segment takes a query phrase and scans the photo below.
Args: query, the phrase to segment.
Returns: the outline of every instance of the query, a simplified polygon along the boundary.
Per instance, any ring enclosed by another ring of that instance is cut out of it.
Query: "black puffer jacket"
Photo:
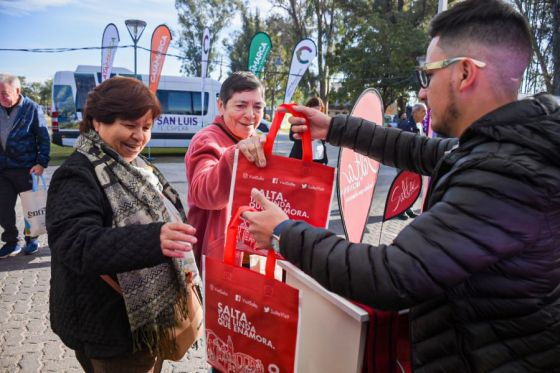
[[[52,253],[51,262],[50,315],[51,327],[68,347],[84,351],[88,357],[100,359],[126,355],[132,353],[132,338],[123,298],[99,277],[103,274],[114,274],[153,266],[168,260],[160,250],[160,230],[163,223],[112,228],[112,210],[108,200],[96,177],[92,164],[84,155],[74,152],[54,174],[49,187],[46,216],[49,245]]]
[[[560,105],[553,96],[542,95],[507,105],[476,121],[460,138],[458,147],[446,152],[457,140],[429,139],[394,129],[382,128],[355,118],[339,117],[333,119],[327,141],[334,145],[349,147],[389,165],[434,175],[426,212],[417,218],[400,233],[391,245],[375,247],[364,244],[352,244],[325,230],[313,228],[302,222],[292,222],[281,234],[281,253],[332,291],[380,309],[395,310],[410,308],[414,367],[416,372],[560,372]]]

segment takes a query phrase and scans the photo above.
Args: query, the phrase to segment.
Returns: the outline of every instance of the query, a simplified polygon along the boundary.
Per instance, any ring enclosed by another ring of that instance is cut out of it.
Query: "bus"
[[[201,110],[201,94],[202,82],[200,77],[194,77],[161,76],[158,89],[156,93],[162,108],[162,114],[155,119],[151,138],[147,146],[152,147],[188,147],[192,138],[196,132],[213,121],[218,112],[217,103],[221,86],[220,82],[207,78],[205,84],[204,110]],[[73,146],[79,134],[79,127],[88,92],[101,83],[101,71],[99,66],[89,66],[79,65],[75,71],[59,71],[55,73],[53,81],[52,100],[52,143],[62,146]],[[116,67],[112,69],[111,77],[116,75],[134,77],[134,73],[128,69]],[[145,75],[137,75],[147,86],[149,77]]]

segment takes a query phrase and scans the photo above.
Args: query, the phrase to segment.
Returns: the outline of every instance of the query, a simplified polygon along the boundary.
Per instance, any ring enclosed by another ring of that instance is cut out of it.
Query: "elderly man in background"
[[[411,126],[416,126],[417,130],[420,135],[426,135],[426,134],[423,127],[423,121],[426,115],[427,111],[426,105],[422,103],[416,103],[412,108],[412,114],[410,119],[409,119]]]
[[[0,74],[0,226],[4,229],[1,238],[4,244],[0,250],[0,259],[17,255],[22,249],[19,243],[18,231],[16,225],[15,207],[18,194],[30,190],[32,186],[32,174],[41,175],[49,163],[50,143],[47,125],[41,107],[30,99],[21,95],[21,83],[17,76],[5,74]],[[38,251],[39,247],[37,237],[25,236],[24,254],[32,254]]]

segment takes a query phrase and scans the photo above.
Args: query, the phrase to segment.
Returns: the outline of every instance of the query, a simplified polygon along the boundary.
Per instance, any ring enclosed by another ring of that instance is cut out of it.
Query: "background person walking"
[[[21,84],[18,77],[7,74],[0,74],[0,225],[3,229],[2,238],[4,244],[0,250],[0,259],[16,255],[21,251],[16,223],[15,207],[18,194],[32,189],[32,174],[40,176],[48,165],[50,149],[50,142],[47,125],[41,107],[30,99],[21,95]],[[37,237],[25,236],[24,254],[32,254],[38,251],[39,245]]]

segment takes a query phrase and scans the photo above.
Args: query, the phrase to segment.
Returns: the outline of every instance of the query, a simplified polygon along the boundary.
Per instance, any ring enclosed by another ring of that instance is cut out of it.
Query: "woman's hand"
[[[192,245],[196,243],[198,239],[193,235],[196,233],[196,229],[188,224],[180,223],[165,223],[160,230],[160,236],[161,250],[163,254],[168,257],[183,258],[186,252],[192,250]]]
[[[253,162],[256,166],[261,168],[266,166],[266,159],[264,154],[263,145],[266,140],[266,136],[254,134],[254,135],[237,143],[237,147],[240,151],[246,158],[249,162]]]

